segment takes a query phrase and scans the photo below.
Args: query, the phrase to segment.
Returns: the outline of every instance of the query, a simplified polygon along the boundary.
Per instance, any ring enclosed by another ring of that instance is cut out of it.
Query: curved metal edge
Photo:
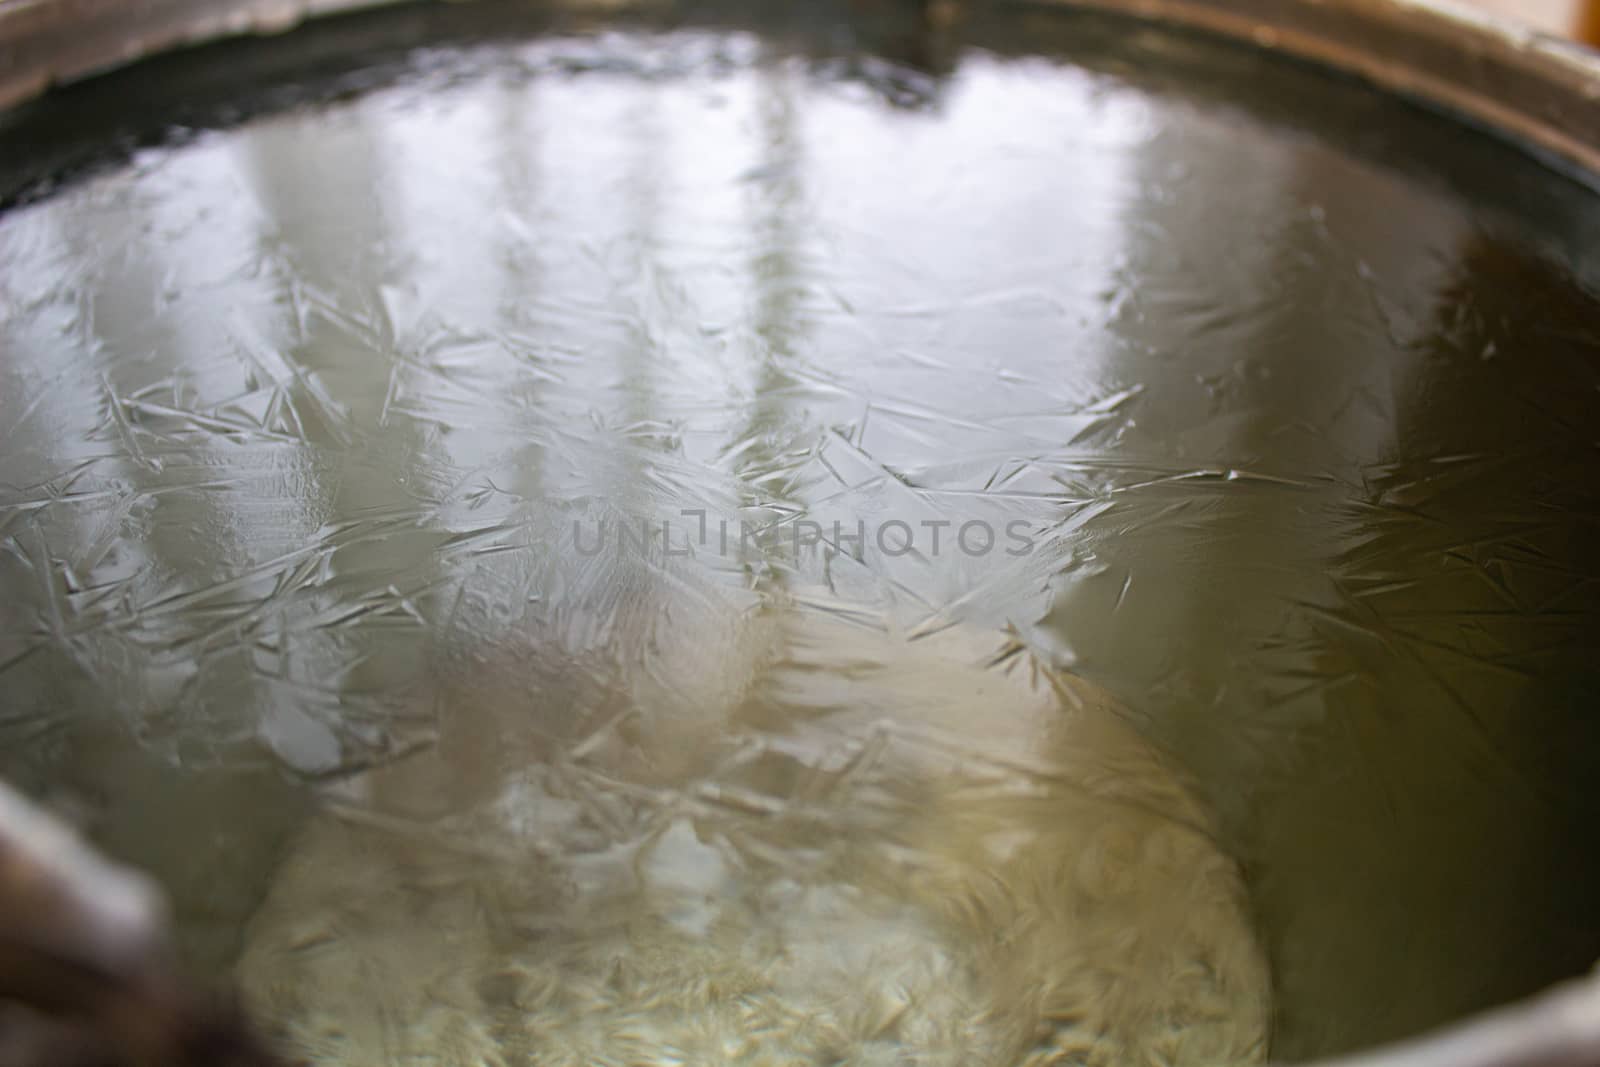
[[[1095,9],[1186,26],[1243,41],[1362,78],[1378,86],[1448,112],[1529,147],[1551,165],[1600,190],[1600,53],[1440,0],[1030,0],[1034,4]],[[0,0],[0,110],[42,95],[50,87],[121,66],[151,54],[225,37],[283,32],[311,18],[398,2],[392,0],[49,0]],[[545,0],[550,7],[601,10],[636,6],[627,0]],[[1018,0],[918,0],[931,7],[1000,6]]]
[[[1453,6],[1446,0],[1031,0],[1046,5],[1096,9],[1193,27],[1359,76],[1383,88],[1440,108],[1524,144],[1594,188],[1600,188],[1600,54]],[[0,0],[0,110],[20,104],[57,85],[127,64],[150,54],[231,36],[284,32],[311,18],[394,3],[398,0],[118,0]],[[1590,1067],[1600,1063],[1600,980],[1600,974],[1413,1042],[1327,1064],[1323,1067]],[[551,7],[602,10],[634,6],[627,0],[549,0]],[[1009,0],[967,0],[974,4],[999,4]]]
[[[1600,1062],[1600,969],[1589,976],[1561,984],[1521,1003],[1491,1011],[1425,1036],[1364,1053],[1319,1062],[1312,1067],[1593,1067]]]
[[[83,1002],[81,974],[90,974],[90,997],[138,1003],[152,975],[166,980],[172,963],[164,902],[144,875],[112,865],[55,818],[0,782],[0,896],[12,910],[10,931],[0,922],[0,998],[21,993],[40,999],[39,1007],[58,1010]],[[1529,999],[1382,1049],[1319,1062],[1315,1067],[1593,1067],[1600,1062],[1600,971],[1560,985]],[[64,974],[70,980],[58,988],[39,988],[40,975]],[[27,945],[15,940],[19,921],[32,924]],[[274,1060],[263,1051],[252,1063],[269,1064]],[[12,937],[10,957],[5,954],[8,932]],[[240,1020],[239,1039],[250,1039]],[[183,1020],[174,1018],[164,1021],[168,1027]]]
[[[50,88],[120,67],[156,53],[234,36],[283,32],[317,16],[375,6],[392,0],[146,0],[134,4],[123,0],[0,0],[0,110],[14,107],[45,93]]]
[[[1521,141],[1600,188],[1600,54],[1440,0],[1034,0],[1047,5],[1078,6],[1190,26],[1342,70]],[[318,16],[382,5],[396,0],[41,0],[0,0],[0,110],[31,99],[55,85],[126,64],[149,54],[224,37],[281,32]],[[567,0],[554,6],[601,8],[630,5],[606,0]],[[1004,0],[965,0],[975,6]],[[922,0],[947,7],[950,0]]]
[[[1543,161],[1600,190],[1600,52],[1441,0],[1041,0],[1050,4],[1103,10],[1183,25],[1242,41],[1361,78],[1380,87],[1459,117],[1533,150]]]

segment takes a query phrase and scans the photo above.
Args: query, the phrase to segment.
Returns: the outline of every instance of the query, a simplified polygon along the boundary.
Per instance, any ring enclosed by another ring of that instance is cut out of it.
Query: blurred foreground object
[[[187,994],[173,974],[158,891],[142,875],[112,865],[95,854],[69,830],[0,782],[0,1067],[56,1067],[140,1065],[270,1067],[277,1063],[236,1015]],[[1600,972],[1428,1036],[1363,1055],[1326,1061],[1325,1067],[1592,1067],[1600,1063]]]
[[[101,859],[69,829],[0,782],[0,1067],[121,1067],[209,1065],[224,1067],[268,1067],[275,1062],[231,1011],[193,995],[177,977],[167,939],[165,908],[157,888],[143,876]]]

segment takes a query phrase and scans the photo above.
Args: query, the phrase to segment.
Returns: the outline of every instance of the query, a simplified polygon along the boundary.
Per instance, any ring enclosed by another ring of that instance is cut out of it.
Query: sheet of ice
[[[520,1005],[555,968],[632,961],[622,910],[648,885],[658,982],[687,982],[697,944],[737,971],[791,938],[763,1005],[822,998],[825,974],[900,960],[851,1011],[858,1036],[898,1018],[925,1050],[1001,985],[948,943],[951,919],[883,872],[920,855],[1020,874],[1031,836],[1096,778],[1093,744],[1051,748],[1081,686],[1172,789],[1155,822],[1231,872],[1241,861],[1275,980],[1275,1050],[1288,1057],[1390,1037],[1536,985],[1600,952],[1592,839],[1600,733],[1593,715],[1600,384],[1600,210],[1534,166],[1360,91],[1195,42],[1042,22],[1025,42],[1069,59],[1016,58],[992,40],[934,75],[711,31],[545,39],[430,53],[394,85],[154,148],[0,217],[0,772],[90,812],[99,837],[173,888],[192,955],[215,967],[237,958],[247,917],[281,915],[302,871],[379,894],[372,923],[306,934],[305,957],[355,969],[376,944],[424,957],[481,952],[427,995],[481,1040],[519,1048],[484,1004]],[[549,950],[507,971],[502,938]],[[1015,892],[994,936],[1023,938]],[[535,894],[508,911],[501,895],[522,878]],[[1101,932],[1141,927],[1101,912]]]

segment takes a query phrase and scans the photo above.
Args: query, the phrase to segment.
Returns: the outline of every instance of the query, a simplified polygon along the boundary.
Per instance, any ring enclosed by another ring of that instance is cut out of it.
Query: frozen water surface
[[[1362,1045],[1528,990],[1600,956],[1595,840],[1600,573],[1592,550],[1600,495],[1600,211],[1591,195],[1496,145],[1343,83],[1230,49],[1083,17],[978,17],[913,55],[896,38],[724,23],[460,34],[370,60],[371,78],[294,77],[235,111],[168,111],[191,126],[15,202],[0,221],[0,771],[78,814],[105,845],[169,885],[194,965],[232,974],[292,1050],[323,1064],[855,1064],[1246,1063]],[[46,119],[24,115],[0,131],[15,157],[58,151]],[[308,54],[350,24],[232,53]],[[65,95],[49,109],[142,84],[131,74]]]

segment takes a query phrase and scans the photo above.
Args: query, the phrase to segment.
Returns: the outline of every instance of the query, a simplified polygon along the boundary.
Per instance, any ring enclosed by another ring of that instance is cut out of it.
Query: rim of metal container
[[[1054,6],[1116,12],[1159,23],[1193,27],[1344,72],[1499,134],[1600,190],[1600,53],[1443,0],[960,0],[972,6]],[[0,0],[0,111],[24,103],[49,90],[162,52],[232,36],[281,33],[313,18],[401,2],[397,0]],[[1441,1034],[1324,1067],[1572,1067],[1600,1063],[1600,977],[1599,973],[1526,1003],[1448,1028]],[[664,0],[541,0],[548,8],[596,12],[660,5]],[[953,0],[928,0],[948,7]]]
[[[1155,22],[1193,27],[1343,71],[1507,137],[1591,186],[1600,187],[1600,52],[1443,0],[1023,0],[1029,6],[1063,6],[1110,11]],[[164,51],[226,37],[284,32],[312,18],[399,2],[395,0],[0,0],[0,109],[10,108],[67,83]],[[584,12],[660,5],[649,0],[546,0],[548,6]],[[955,0],[974,6],[1003,6],[1019,0]]]
[[[1600,189],[1600,52],[1443,0],[1021,0],[1025,6],[1063,6],[1110,11],[1155,22],[1194,27],[1350,74],[1505,136],[1589,185]],[[401,0],[0,0],[0,110],[42,95],[53,85],[69,83],[164,51],[226,37],[283,32],[313,18],[394,3]],[[602,11],[661,5],[663,0],[546,0],[546,6],[579,11]],[[1020,0],[953,0],[955,5],[1000,7]],[[924,0],[950,7],[952,0]]]

